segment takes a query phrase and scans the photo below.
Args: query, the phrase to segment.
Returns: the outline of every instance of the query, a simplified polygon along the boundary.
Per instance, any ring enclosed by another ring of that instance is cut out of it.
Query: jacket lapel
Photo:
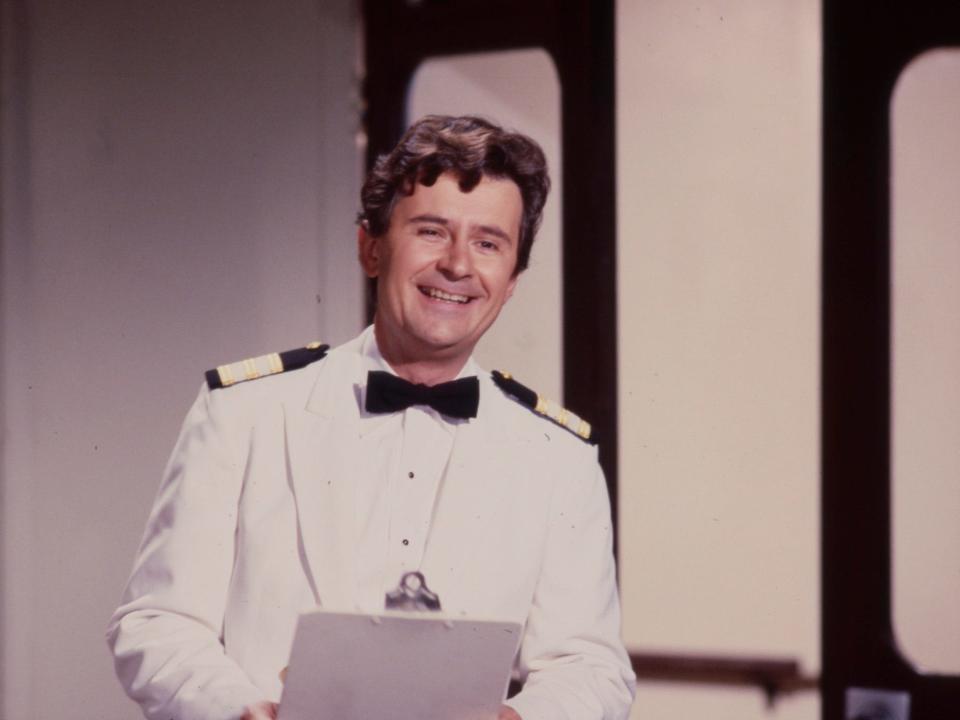
[[[354,381],[359,360],[351,344],[327,356],[321,363],[318,376],[306,406],[285,407],[287,449],[291,484],[295,494],[302,549],[309,567],[318,603],[328,609],[353,609],[356,603],[356,546],[354,466],[359,455],[359,413],[354,392]]]

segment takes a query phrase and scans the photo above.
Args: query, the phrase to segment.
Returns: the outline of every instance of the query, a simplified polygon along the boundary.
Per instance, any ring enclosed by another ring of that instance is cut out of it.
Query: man
[[[549,186],[543,153],[533,141],[473,117],[430,116],[413,125],[393,152],[380,158],[363,187],[358,243],[361,266],[378,284],[374,325],[353,341],[331,351],[318,346],[213,370],[183,425],[124,596],[107,632],[121,682],[150,719],[253,719],[274,718],[297,616],[314,607],[379,612],[404,571],[421,570],[446,612],[519,621],[525,625],[516,667],[525,687],[501,708],[500,720],[610,719],[627,717],[634,681],[619,635],[619,609],[612,556],[609,502],[587,423],[548,404],[548,418],[533,393],[504,374],[481,372],[472,359],[473,349],[511,295],[527,262]]]

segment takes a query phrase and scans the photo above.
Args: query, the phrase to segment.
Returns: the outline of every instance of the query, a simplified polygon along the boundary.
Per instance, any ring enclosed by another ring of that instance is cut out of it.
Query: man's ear
[[[376,278],[379,274],[380,256],[380,245],[377,238],[371,236],[365,226],[362,223],[358,228],[358,233],[357,237],[358,245],[358,255],[359,261],[364,272],[369,278]]]
[[[510,280],[507,287],[506,296],[505,301],[510,299],[514,292],[518,282],[520,276],[519,273],[512,276]]]

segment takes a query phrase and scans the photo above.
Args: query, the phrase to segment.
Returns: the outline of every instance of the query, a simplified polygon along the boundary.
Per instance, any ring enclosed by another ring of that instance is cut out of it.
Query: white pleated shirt
[[[397,375],[381,354],[371,327],[362,345],[363,373],[357,380],[357,397],[360,404],[361,455],[358,459],[356,480],[357,570],[359,609],[373,613],[383,611],[385,594],[397,587],[403,573],[419,569],[430,538],[430,528],[459,425],[470,421],[444,416],[427,406],[415,406],[394,413],[369,413],[365,411],[367,371],[381,370]],[[457,377],[476,376],[478,369],[471,357]]]

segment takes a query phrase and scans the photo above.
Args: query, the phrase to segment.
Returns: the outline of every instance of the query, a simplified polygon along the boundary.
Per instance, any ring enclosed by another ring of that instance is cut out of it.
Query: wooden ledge
[[[763,691],[768,703],[772,705],[779,695],[819,689],[819,679],[802,673],[797,659],[770,657],[693,655],[681,654],[630,652],[630,660],[638,681],[659,681],[736,686],[755,686]]]

